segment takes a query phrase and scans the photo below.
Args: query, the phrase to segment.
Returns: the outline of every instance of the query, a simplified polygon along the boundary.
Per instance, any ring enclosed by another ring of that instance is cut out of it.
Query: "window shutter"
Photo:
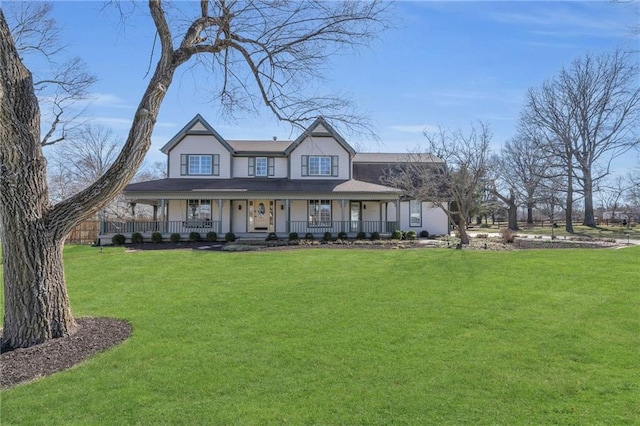
[[[219,176],[220,174],[220,155],[218,154],[214,154],[213,157],[213,165],[212,172],[214,176]]]
[[[332,172],[332,176],[336,177],[339,176],[339,157],[337,156],[332,156],[331,158]]]
[[[275,174],[275,159],[271,157],[269,157],[268,160],[268,176],[274,176]]]
[[[248,160],[248,176],[254,176],[255,174],[255,158],[253,157],[249,157]]]
[[[308,156],[306,155],[302,155],[301,158],[302,158],[301,165],[301,175],[304,176],[308,176]]]
[[[188,167],[187,169],[188,155],[186,154],[181,154],[181,163],[180,174],[183,175],[188,175]]]

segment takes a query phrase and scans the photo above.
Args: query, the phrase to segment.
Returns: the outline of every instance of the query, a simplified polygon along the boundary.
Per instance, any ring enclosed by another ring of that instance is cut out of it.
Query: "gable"
[[[223,146],[228,152],[232,153],[233,150],[223,137],[217,133],[209,123],[199,114],[198,114],[188,123],[170,140],[161,148],[161,152],[168,155],[171,150],[172,150],[186,138],[189,136],[201,135],[199,136],[211,136]]]
[[[329,147],[329,145],[337,144],[339,146],[351,156],[355,155],[355,151],[338,132],[337,133],[323,117],[319,117],[290,145],[285,154],[290,154],[304,143],[313,142],[321,151],[323,146]]]

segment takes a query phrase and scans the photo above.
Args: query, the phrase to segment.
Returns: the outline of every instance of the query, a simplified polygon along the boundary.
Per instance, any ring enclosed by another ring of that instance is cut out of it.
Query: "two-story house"
[[[212,230],[220,235],[231,232],[240,237],[263,237],[272,232],[285,239],[293,231],[301,235],[345,232],[354,237],[358,232],[388,234],[397,229],[427,231],[431,234],[445,234],[449,231],[446,215],[437,207],[414,200],[401,201],[402,191],[380,184],[381,169],[401,160],[402,154],[358,154],[323,118],[319,118],[294,141],[267,140],[225,140],[202,116],[197,115],[160,149],[168,158],[168,178],[132,184],[125,187],[124,196],[133,204],[153,205],[153,220],[132,220],[128,222],[104,222],[101,233],[101,241],[107,244],[114,233],[121,233],[128,237],[135,231],[146,235],[158,231],[164,234],[179,233],[186,237],[193,230],[203,235]],[[432,161],[441,161],[433,156]]]

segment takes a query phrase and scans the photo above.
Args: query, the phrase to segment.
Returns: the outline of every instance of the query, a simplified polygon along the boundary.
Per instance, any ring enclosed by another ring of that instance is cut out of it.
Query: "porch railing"
[[[383,234],[386,233],[391,233],[397,229],[397,222],[393,221],[335,221],[324,223],[314,224],[307,221],[290,221],[290,232],[305,233],[323,233],[327,232],[336,233],[340,232],[353,233],[365,232],[366,233],[378,232]]]
[[[194,231],[204,234],[211,231],[221,233],[221,221],[188,221],[130,221],[122,222],[108,221],[102,223],[100,233],[104,235],[111,234],[123,234],[127,235],[138,232],[144,234],[149,234],[153,232],[159,232],[165,234],[177,233],[184,234]],[[391,233],[397,229],[397,222],[393,221],[337,221],[315,224],[305,221],[289,221],[289,232],[321,234],[328,232],[334,233],[345,232],[352,234],[363,232],[367,233],[378,232],[382,234]],[[285,233],[284,229],[277,229],[277,233]]]
[[[138,221],[116,222],[113,221],[103,222],[101,229],[101,234],[130,234],[138,232],[143,234],[147,233],[158,232],[165,234],[176,233],[187,233],[195,231],[200,233],[215,232],[220,232],[221,226],[220,221],[187,220],[185,221]]]

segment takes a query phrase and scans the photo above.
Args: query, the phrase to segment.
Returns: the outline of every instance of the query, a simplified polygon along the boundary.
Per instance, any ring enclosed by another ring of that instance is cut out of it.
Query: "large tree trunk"
[[[460,236],[461,241],[460,242],[461,244],[466,245],[470,244],[470,238],[467,232],[467,222],[465,218],[461,215],[459,219],[459,223],[458,228]]]
[[[572,159],[569,155],[567,178],[568,176],[567,187],[566,203],[565,214],[565,230],[569,233],[574,233],[573,224],[572,226],[573,214],[573,168],[571,163]]]
[[[11,41],[3,16],[0,16],[0,110],[0,194],[0,217],[3,233],[2,237],[5,307],[3,337],[0,345],[3,349],[32,346],[51,338],[64,336],[70,333],[74,326],[65,285],[61,251],[63,239],[50,230],[45,220],[49,205],[46,172],[46,163],[40,146],[40,112],[34,90],[31,74],[20,60]]]
[[[136,111],[129,135],[121,153],[109,170],[97,181],[86,189],[54,206],[50,206],[46,175],[46,161],[43,155],[40,139],[40,113],[31,74],[21,61],[1,10],[0,15],[0,217],[2,233],[5,308],[3,336],[0,346],[5,350],[31,346],[72,333],[75,326],[67,294],[62,259],[63,241],[74,226],[100,209],[118,194],[134,175],[150,145],[150,138],[160,105],[171,82],[176,67],[190,56],[176,58],[171,47],[170,35],[159,5],[153,2],[150,7],[157,22],[163,45],[162,54],[154,74]]]
[[[533,202],[528,202],[526,208],[527,206],[527,224],[532,224],[534,223],[533,216],[533,211],[535,203]]]
[[[28,224],[23,220],[18,220],[11,224],[24,225],[23,232],[5,232],[3,240],[5,307],[4,326],[2,344],[2,350],[27,347],[42,343],[49,339],[66,336],[73,332],[75,324],[70,308],[66,288],[62,260],[62,243],[51,236],[38,221]],[[3,220],[3,227],[10,221]],[[33,265],[42,265],[34,269]]]
[[[591,227],[595,227],[596,225],[593,202],[593,183],[590,169],[586,168],[582,168],[582,172],[584,180],[583,186],[584,194],[584,216],[583,225]]]

